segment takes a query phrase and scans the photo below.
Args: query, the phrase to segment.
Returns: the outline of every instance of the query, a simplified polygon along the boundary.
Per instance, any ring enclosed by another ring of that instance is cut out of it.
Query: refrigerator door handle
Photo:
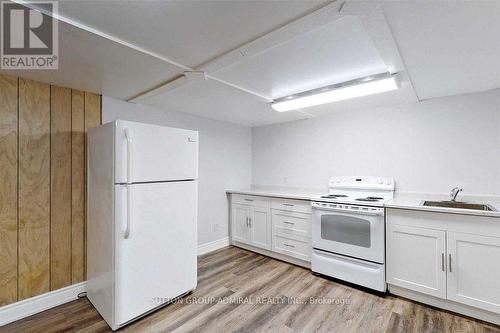
[[[126,229],[124,235],[125,239],[129,238],[130,234],[132,214],[132,210],[131,206],[132,202],[132,186],[131,188],[132,180],[132,140],[129,129],[125,127],[124,133],[125,131],[125,135],[127,142],[127,181],[126,185],[127,195],[127,216],[126,220],[127,222]]]
[[[127,142],[127,183],[130,184],[132,183],[132,160],[133,162],[132,155],[133,151],[132,146],[133,142],[131,136],[130,137],[130,132],[128,128],[125,128],[124,131]]]
[[[130,235],[131,224],[132,214],[132,187],[131,185],[127,183],[126,185],[127,197],[126,211],[127,211],[126,225],[126,229],[124,233],[124,239],[128,239]]]

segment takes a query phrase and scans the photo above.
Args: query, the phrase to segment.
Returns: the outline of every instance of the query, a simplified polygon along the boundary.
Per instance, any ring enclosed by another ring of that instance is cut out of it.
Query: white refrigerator
[[[198,132],[187,130],[119,120],[89,130],[88,136],[87,189],[87,272],[88,286],[87,297],[113,330],[117,329],[146,314],[195,289],[197,282],[197,220]]]

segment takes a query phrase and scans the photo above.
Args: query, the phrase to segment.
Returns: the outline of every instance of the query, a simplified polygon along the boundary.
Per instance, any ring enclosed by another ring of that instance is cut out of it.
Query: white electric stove
[[[385,273],[385,220],[383,204],[394,197],[394,180],[389,178],[371,177],[333,177],[329,183],[329,194],[313,198],[312,205],[313,210],[312,241],[313,246],[311,263],[313,272],[329,276],[380,291],[386,292]]]

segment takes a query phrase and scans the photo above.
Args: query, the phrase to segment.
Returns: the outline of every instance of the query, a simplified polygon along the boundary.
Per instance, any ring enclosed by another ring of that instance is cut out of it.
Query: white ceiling
[[[330,5],[336,12],[324,12],[326,1],[281,0],[277,1],[116,1],[101,1],[67,0],[59,2],[60,13],[71,23],[81,25],[84,30],[60,21],[60,67],[58,71],[21,71],[8,73],[70,87],[97,92],[116,98],[127,99],[181,76],[185,69],[193,69],[242,46],[257,39],[261,40],[293,25],[295,20],[311,13],[309,23],[319,25],[301,33],[296,28],[288,29],[298,34],[247,56],[247,47],[233,64],[224,62],[224,68],[208,73],[215,78],[226,81],[229,85],[212,80],[188,82],[175,89],[144,98],[140,102],[162,108],[252,126],[287,121],[309,117],[301,112],[275,113],[267,100],[242,90],[248,90],[270,99],[387,70],[402,72],[403,86],[399,91],[330,104],[302,110],[313,116],[344,109],[365,108],[415,102],[423,99],[496,88],[500,87],[500,22],[500,1],[360,1],[336,2]],[[172,66],[167,60],[182,64]],[[323,10],[323,16],[315,15]]]
[[[157,85],[182,74],[181,70],[155,58],[142,54],[127,47],[110,41],[97,35],[89,33],[64,22],[59,22],[59,70],[42,70],[2,71],[2,73],[9,74],[62,86],[75,88],[87,91],[100,93],[120,99],[124,99],[143,91],[149,87]]]
[[[236,64],[225,68],[213,74],[215,76],[268,96],[274,99],[328,85],[353,79],[386,72],[387,68],[361,22],[356,16],[345,16],[310,32],[299,36],[289,41]]]
[[[500,1],[385,1],[384,7],[388,21],[415,88],[417,95],[421,100],[437,97],[487,90],[500,87]]]
[[[217,119],[242,124],[249,126],[256,126],[307,118],[306,115],[296,112],[279,113],[272,110],[269,104],[264,101],[244,92],[235,89],[213,80],[208,80],[204,81],[197,81],[180,87],[172,91],[154,96],[147,99],[146,104],[169,110],[173,110],[210,118]]]
[[[74,0],[59,2],[59,10],[62,15],[162,55],[191,67],[195,67],[232,49],[250,41],[322,6],[326,1],[283,0],[260,1],[157,1]]]

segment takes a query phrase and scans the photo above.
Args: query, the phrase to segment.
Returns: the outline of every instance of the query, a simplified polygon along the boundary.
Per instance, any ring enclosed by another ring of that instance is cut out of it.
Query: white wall
[[[103,96],[103,123],[118,119],[137,121],[175,127],[199,130],[199,204],[198,227],[198,244],[202,244],[229,236],[228,235],[228,210],[225,190],[232,188],[249,188],[251,176],[251,132],[250,128],[180,113],[167,111],[141,105],[124,102]],[[214,233],[214,224],[218,224],[219,230]]]
[[[398,190],[406,192],[447,193],[452,186],[462,185],[466,194],[478,194],[500,195],[500,89],[492,91],[434,99],[410,105],[342,112],[335,112],[333,104],[331,115],[318,118],[253,128],[252,133],[252,183],[262,185],[285,185],[307,187],[326,187],[329,177],[347,175],[367,175],[395,177]]]

